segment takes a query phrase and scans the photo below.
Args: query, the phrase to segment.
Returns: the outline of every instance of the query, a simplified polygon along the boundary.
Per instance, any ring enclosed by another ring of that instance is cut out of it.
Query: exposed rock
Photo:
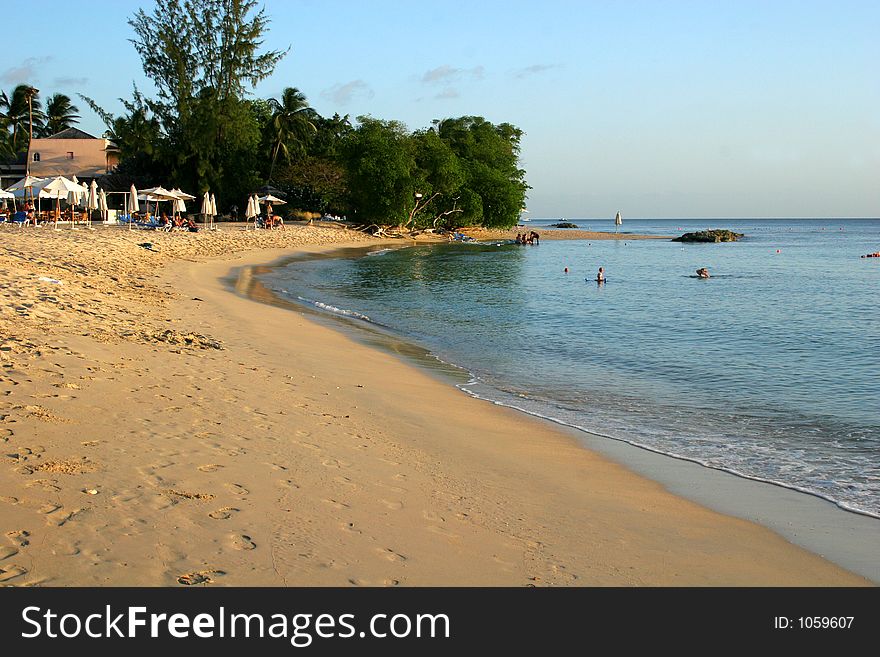
[[[687,233],[679,237],[671,239],[672,241],[685,242],[731,242],[736,241],[745,235],[724,229],[714,229],[712,230],[702,231]]]
[[[561,223],[551,224],[550,227],[557,228],[572,228],[576,229],[580,227],[574,223],[566,222],[559,222]]]

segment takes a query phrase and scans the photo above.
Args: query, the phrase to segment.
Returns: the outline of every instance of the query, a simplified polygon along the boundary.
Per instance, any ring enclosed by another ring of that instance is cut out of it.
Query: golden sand
[[[300,226],[272,232],[232,229],[194,234],[158,234],[114,228],[72,231],[1,226],[0,267],[0,583],[15,585],[289,585],[859,585],[866,581],[787,542],[766,528],[709,511],[584,449],[550,425],[471,398],[388,355],[356,343],[293,312],[233,295],[221,281],[232,267],[267,262],[298,249],[320,250],[370,241],[360,233],[338,229]]]

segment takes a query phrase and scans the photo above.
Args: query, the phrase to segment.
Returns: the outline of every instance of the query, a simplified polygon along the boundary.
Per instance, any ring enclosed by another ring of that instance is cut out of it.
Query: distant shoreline
[[[540,226],[521,225],[508,229],[464,228],[459,231],[478,240],[510,239],[515,240],[517,234],[528,233],[534,231],[540,235],[540,239],[551,240],[617,240],[621,241],[653,239],[670,240],[673,236],[664,236],[608,232],[573,229],[546,228]]]

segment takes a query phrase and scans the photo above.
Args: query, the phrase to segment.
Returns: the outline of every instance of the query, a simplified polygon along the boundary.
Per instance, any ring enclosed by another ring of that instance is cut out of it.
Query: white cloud
[[[54,79],[53,83],[58,86],[75,87],[80,87],[84,86],[89,82],[89,78],[83,77],[59,77]]]
[[[24,60],[20,65],[9,68],[0,75],[0,82],[7,84],[31,84],[37,75],[37,69],[41,66],[53,60],[51,56],[43,57],[31,57]]]
[[[332,87],[321,92],[322,97],[335,103],[341,105],[345,105],[349,103],[357,97],[372,98],[374,93],[367,83],[359,79],[344,83],[338,83]]]
[[[451,88],[447,88],[433,97],[436,99],[441,99],[439,100],[448,99],[454,99],[460,97],[460,93],[455,89]]]
[[[453,67],[447,64],[445,64],[426,72],[421,76],[421,81],[428,84],[440,84],[445,83],[465,77],[472,77],[475,79],[482,79],[484,75],[484,67],[479,65],[469,69],[465,69]]]
[[[519,79],[538,74],[557,68],[557,65],[549,64],[535,64],[515,71],[515,77]]]

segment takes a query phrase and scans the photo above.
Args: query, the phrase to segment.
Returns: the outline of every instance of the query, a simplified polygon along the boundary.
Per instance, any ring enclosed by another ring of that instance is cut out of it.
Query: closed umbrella
[[[212,231],[214,228],[214,217],[217,216],[218,212],[217,213],[216,198],[212,192],[210,202],[211,226]]]
[[[256,216],[253,206],[253,200],[251,196],[249,196],[247,202],[245,212],[245,218],[248,222]]]
[[[79,199],[79,195],[74,191],[69,191],[67,200],[69,207],[70,211],[71,225],[72,230],[76,230],[76,205],[78,205]]]
[[[133,183],[130,188],[127,208],[127,212],[129,216],[129,229],[131,230],[134,219],[134,214],[140,210],[138,199],[138,192]]]
[[[93,179],[89,186],[89,190],[87,203],[88,215],[88,226],[91,230],[91,212],[99,208],[98,204],[97,183]]]
[[[622,224],[622,220],[621,213],[618,211],[615,218],[615,226],[618,227]]]
[[[108,208],[106,196],[104,190],[100,190],[98,196],[98,207],[100,214],[101,212],[102,221],[106,223],[107,221],[107,216]]]
[[[210,194],[206,191],[204,194],[200,210],[200,213],[203,217],[203,222],[206,223],[208,222],[208,216],[210,215],[211,207]]]

